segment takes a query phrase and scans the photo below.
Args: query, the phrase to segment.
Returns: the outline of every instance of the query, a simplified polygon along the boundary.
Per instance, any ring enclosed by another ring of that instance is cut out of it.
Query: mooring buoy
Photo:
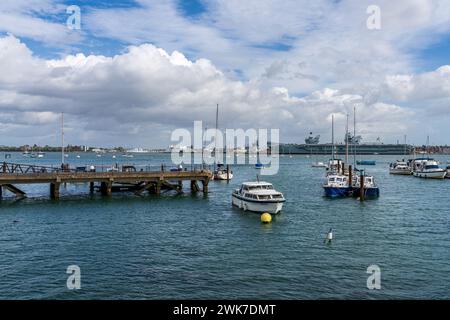
[[[272,217],[270,213],[263,213],[261,216],[261,222],[267,224],[271,222],[272,221]]]

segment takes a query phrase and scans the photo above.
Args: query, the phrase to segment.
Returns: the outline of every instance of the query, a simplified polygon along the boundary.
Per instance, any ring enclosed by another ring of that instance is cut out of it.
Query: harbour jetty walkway
[[[182,193],[183,181],[190,181],[190,187],[192,192],[199,192],[208,193],[208,185],[213,176],[211,171],[203,168],[181,169],[176,169],[168,170],[162,165],[159,171],[138,170],[133,166],[126,165],[120,166],[113,166],[106,172],[100,172],[94,167],[78,167],[74,169],[69,168],[67,165],[60,168],[10,163],[0,163],[0,199],[2,198],[3,188],[13,193],[18,197],[26,197],[26,193],[20,189],[17,185],[31,184],[49,184],[50,197],[57,200],[60,196],[60,188],[61,184],[75,183],[88,183],[90,192],[99,191],[104,195],[110,195],[114,192],[128,191],[140,195],[146,192],[160,195],[162,190],[174,190]],[[199,182],[202,186],[200,189]]]

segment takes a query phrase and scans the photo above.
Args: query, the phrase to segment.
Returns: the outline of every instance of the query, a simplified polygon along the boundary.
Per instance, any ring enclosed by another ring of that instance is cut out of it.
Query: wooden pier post
[[[361,171],[360,180],[360,201],[364,201],[365,199],[365,194],[364,183],[365,185],[364,173],[365,172]]]
[[[60,182],[53,182],[55,183],[50,183],[50,194],[51,198],[55,200],[59,199],[60,195]]]
[[[94,182],[90,182],[89,185],[89,190],[91,194],[94,193]]]
[[[3,189],[2,185],[0,185],[0,201],[2,198],[2,191]]]
[[[227,168],[227,181],[229,184],[230,178],[230,167],[228,163]]]
[[[206,180],[202,180],[202,186],[203,186],[202,190],[204,194],[207,194],[208,192],[208,182],[210,182]]]
[[[350,191],[353,191],[352,176],[353,172],[352,171],[352,167],[350,164],[348,168],[348,173],[349,185]]]
[[[162,185],[161,181],[157,181],[155,188],[155,193],[157,196],[161,195],[161,183]]]
[[[196,193],[196,192],[200,191],[200,189],[198,185],[196,180],[191,180],[191,187],[190,185],[191,191],[192,193]]]
[[[112,182],[111,180],[107,182],[101,182],[101,193],[106,196],[111,196],[112,192]]]

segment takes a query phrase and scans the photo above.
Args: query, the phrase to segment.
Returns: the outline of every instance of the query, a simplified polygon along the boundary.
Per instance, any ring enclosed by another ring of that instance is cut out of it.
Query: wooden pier
[[[110,195],[114,192],[125,191],[131,192],[140,195],[146,192],[160,195],[162,190],[174,190],[182,193],[183,181],[190,181],[190,187],[192,192],[201,192],[208,194],[208,185],[213,175],[211,171],[204,169],[198,169],[171,171],[166,171],[163,165],[159,171],[137,171],[133,166],[111,167],[115,169],[108,172],[99,172],[95,170],[84,171],[79,169],[59,168],[18,164],[8,163],[4,162],[0,168],[0,200],[2,197],[2,190],[5,189],[13,193],[19,198],[26,197],[26,193],[17,187],[17,185],[32,184],[49,184],[50,197],[57,200],[60,196],[60,188],[61,184],[75,183],[88,183],[90,192],[99,191],[104,195]],[[200,189],[199,182],[203,185]]]

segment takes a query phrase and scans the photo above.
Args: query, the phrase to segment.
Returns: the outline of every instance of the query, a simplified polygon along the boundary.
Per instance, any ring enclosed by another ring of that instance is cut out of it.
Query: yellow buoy
[[[262,223],[266,223],[266,224],[271,222],[272,221],[272,217],[271,214],[267,213],[263,213],[261,216],[261,221]]]

